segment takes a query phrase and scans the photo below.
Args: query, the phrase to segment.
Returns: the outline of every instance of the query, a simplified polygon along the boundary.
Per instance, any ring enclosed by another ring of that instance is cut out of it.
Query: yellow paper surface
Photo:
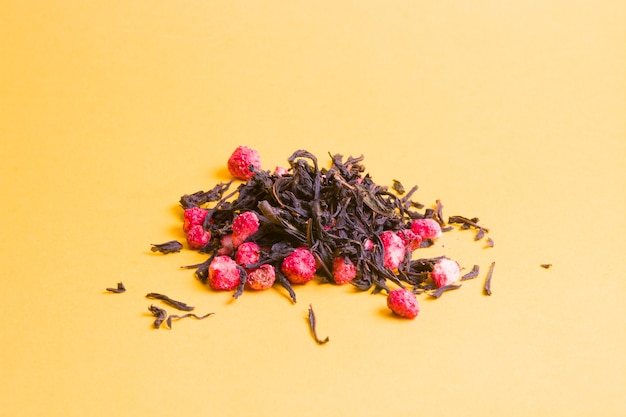
[[[56,415],[378,416],[385,415],[476,416],[622,416],[626,414],[626,270],[624,266],[626,214],[626,7],[622,2],[508,1],[453,2],[91,1],[5,2],[0,13],[0,231],[1,288],[0,293],[0,415],[15,416]],[[225,161],[238,144],[259,150],[265,170],[282,165],[295,149],[307,149],[328,165],[328,154],[364,155],[367,172],[380,184],[420,185],[414,198],[430,207],[441,199],[446,215],[478,216],[496,243],[490,250],[468,230],[448,233],[433,247],[414,253],[420,257],[448,255],[467,268],[480,264],[482,275],[436,301],[419,295],[421,314],[414,320],[401,320],[388,313],[384,296],[316,282],[296,288],[298,303],[292,304],[281,288],[232,298],[230,293],[211,291],[180,266],[202,262],[206,257],[189,250],[166,256],[150,252],[150,244],[183,238],[179,197],[229,180]],[[175,320],[172,329],[152,329],[147,292],[160,292],[195,306],[197,314],[216,313],[203,321]],[[330,336],[330,343],[318,347],[308,331],[307,308],[314,305],[320,337]],[[487,267],[495,261],[491,298],[481,294]],[[104,291],[122,281],[128,290],[122,295]]]

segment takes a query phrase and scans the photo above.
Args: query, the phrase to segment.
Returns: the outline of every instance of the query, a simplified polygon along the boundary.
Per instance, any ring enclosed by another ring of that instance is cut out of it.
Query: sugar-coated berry
[[[420,247],[422,241],[422,237],[410,229],[402,229],[397,232],[398,236],[402,239],[405,245],[409,250],[414,251]]]
[[[270,288],[273,286],[275,279],[275,270],[273,266],[269,264],[263,264],[248,274],[247,283],[249,287],[255,290],[265,290]]]
[[[314,255],[305,247],[297,248],[282,260],[281,270],[290,282],[294,284],[305,284],[310,281],[311,281],[315,274],[316,268],[316,261]]]
[[[277,166],[272,174],[278,176],[286,175],[288,172],[285,168],[281,166]]]
[[[197,225],[203,225],[205,219],[207,215],[208,211],[199,207],[192,207],[192,208],[184,210],[184,216],[183,231],[188,232],[191,227]]]
[[[424,240],[428,239],[435,240],[441,236],[442,232],[441,227],[437,221],[433,219],[428,218],[424,219],[418,219],[414,221],[411,225],[411,230],[418,235]]]
[[[406,289],[400,288],[390,291],[387,297],[387,305],[391,310],[394,313],[399,316],[411,319],[415,318],[419,312],[419,307],[417,299],[414,293]]]
[[[375,246],[374,242],[370,239],[365,239],[365,240],[363,243],[363,248],[364,250],[369,252],[373,250]]]
[[[385,231],[380,236],[383,245],[384,255],[383,261],[385,267],[392,269],[397,269],[398,267],[404,259],[406,254],[406,247],[402,239],[393,231]]]
[[[212,261],[208,268],[209,276],[209,283],[212,288],[218,290],[234,290],[239,285],[241,273],[237,266],[236,262],[228,256],[216,256]]]
[[[257,214],[253,211],[248,211],[240,214],[233,220],[232,229],[232,244],[235,249],[256,232],[259,228],[260,223]]]
[[[337,285],[342,285],[351,281],[356,277],[356,268],[352,261],[348,257],[340,256],[333,259],[333,266],[332,271],[334,280]]]
[[[238,146],[230,157],[227,164],[230,173],[235,177],[244,180],[250,179],[255,173],[249,169],[251,164],[255,169],[261,170],[261,162],[259,153],[255,150],[245,146]]]
[[[447,258],[442,258],[435,264],[432,271],[430,275],[433,280],[438,287],[449,285],[459,280],[460,274],[460,268],[457,262]]]
[[[220,255],[226,255],[231,256],[234,251],[234,249],[232,241],[232,234],[228,234],[221,237],[220,241],[221,247],[218,249],[217,254]]]
[[[235,259],[236,263],[247,269],[247,265],[251,265],[257,263],[259,260],[261,251],[259,246],[253,242],[245,242],[239,246],[235,255]]]
[[[208,243],[211,239],[211,235],[209,231],[204,230],[203,225],[194,225],[189,228],[186,234],[186,236],[189,248],[194,249],[198,249],[202,247]]]

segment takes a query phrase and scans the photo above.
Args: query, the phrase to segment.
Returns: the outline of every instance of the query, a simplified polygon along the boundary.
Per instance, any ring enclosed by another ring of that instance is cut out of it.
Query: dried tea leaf
[[[166,320],[167,314],[166,310],[160,308],[153,305],[150,305],[148,309],[151,311],[152,315],[156,318],[153,324],[156,329],[160,328],[161,324]]]
[[[445,285],[434,290],[428,292],[428,295],[435,298],[440,298],[443,293],[447,291],[454,290],[461,288],[462,285],[458,284],[448,284],[450,285]]]
[[[485,294],[490,296],[492,294],[491,287],[491,282],[495,265],[495,261],[491,263],[491,264],[488,271],[484,286],[484,292]]]
[[[191,311],[195,308],[193,306],[189,306],[185,303],[172,299],[166,295],[161,294],[157,293],[149,293],[145,297],[152,299],[156,299],[164,301],[167,304],[171,306],[180,310],[187,311]]]
[[[471,279],[475,278],[479,275],[479,271],[480,269],[479,265],[474,265],[471,271],[462,276],[460,280],[462,281]]]
[[[183,247],[181,243],[176,240],[172,240],[161,244],[152,244],[151,251],[154,252],[159,252],[165,254],[180,252]]]
[[[552,267],[552,264],[548,263],[546,264],[541,264],[540,266],[545,269],[548,269]]]
[[[315,340],[318,344],[324,344],[328,342],[329,342],[329,337],[327,337],[323,340],[318,337],[316,330],[316,320],[312,305],[309,305],[308,316],[309,321],[310,329]]]
[[[181,319],[189,317],[193,317],[199,320],[205,319],[206,318],[214,314],[213,312],[206,314],[202,316],[199,316],[193,313],[190,313],[182,315],[171,315],[167,318],[166,323],[167,325],[171,330],[172,326],[172,320],[175,319]]]
[[[114,293],[122,293],[126,291],[126,289],[123,283],[121,282],[117,283],[117,288],[106,288],[107,291]]]

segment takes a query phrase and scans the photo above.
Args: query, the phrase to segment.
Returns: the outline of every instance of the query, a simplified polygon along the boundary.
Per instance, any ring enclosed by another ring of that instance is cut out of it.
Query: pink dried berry
[[[305,284],[313,279],[316,269],[316,260],[312,253],[307,248],[301,247],[296,249],[283,259],[281,266],[281,270],[292,284]]]
[[[249,169],[251,164],[255,169],[261,170],[261,162],[259,153],[257,151],[245,146],[238,146],[230,157],[227,164],[230,173],[235,177],[244,180],[250,179],[255,173]]]
[[[249,287],[255,290],[265,290],[270,288],[273,286],[275,279],[275,270],[273,266],[268,264],[263,264],[258,268],[248,274],[247,283]]]
[[[410,229],[402,229],[397,232],[398,236],[402,239],[405,245],[409,250],[414,251],[420,247],[422,241],[422,237],[414,232]]]
[[[370,239],[365,239],[365,240],[363,243],[363,248],[364,250],[369,252],[373,250],[375,246],[374,242]]]
[[[423,240],[428,239],[435,240],[441,236],[442,232],[441,227],[438,222],[433,219],[418,219],[413,222],[411,226],[411,230],[422,238]]]
[[[233,247],[237,248],[241,244],[258,230],[260,224],[259,219],[256,213],[252,211],[247,211],[239,215],[233,220],[232,229],[232,241]]]
[[[252,242],[245,242],[239,246],[235,255],[235,259],[236,263],[247,269],[247,265],[251,265],[257,263],[260,257],[260,247],[256,243]]]
[[[460,274],[460,268],[457,262],[447,258],[443,258],[438,261],[434,266],[432,271],[430,275],[433,280],[438,287],[449,285],[459,280]]]
[[[204,230],[203,225],[193,225],[188,229],[186,236],[188,244],[191,249],[198,249],[202,247],[208,243],[211,239],[211,235],[209,231]]]
[[[207,215],[208,211],[199,207],[193,207],[184,211],[184,218],[183,231],[188,232],[191,227],[197,225],[203,225],[205,219]]]
[[[288,172],[285,168],[281,166],[277,166],[274,171],[273,174],[273,175],[278,176],[286,175]]]
[[[394,313],[399,316],[411,319],[415,318],[419,312],[419,308],[416,296],[410,291],[406,289],[401,288],[390,291],[387,297],[387,305],[392,311]]]
[[[209,276],[209,283],[212,288],[218,290],[233,290],[240,284],[240,272],[235,261],[231,258],[227,256],[216,256],[212,261],[208,268]]]
[[[391,269],[397,269],[398,267],[404,259],[406,254],[406,247],[402,239],[393,231],[386,231],[381,234],[380,238],[382,242],[384,251],[384,266]]]
[[[332,271],[334,280],[337,285],[342,285],[351,281],[356,277],[356,267],[348,257],[338,256],[333,261],[333,266]]]
[[[217,254],[220,255],[226,255],[231,256],[234,251],[234,249],[232,241],[232,236],[233,235],[229,234],[228,235],[224,235],[220,240],[221,247],[218,249]]]

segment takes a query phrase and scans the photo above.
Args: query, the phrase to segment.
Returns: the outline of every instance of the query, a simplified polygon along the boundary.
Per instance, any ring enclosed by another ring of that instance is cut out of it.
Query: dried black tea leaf
[[[400,181],[394,179],[392,183],[392,187],[397,193],[401,195],[405,193],[405,189],[401,183]]]
[[[206,318],[214,314],[213,312],[206,314],[202,316],[199,316],[193,313],[190,313],[182,315],[170,315],[167,318],[166,322],[167,326],[171,329],[172,327],[172,320],[175,319],[181,319],[189,317],[193,317],[199,320],[205,319]]]
[[[479,218],[474,218],[470,219],[466,217],[460,216],[450,216],[448,222],[450,224],[461,224],[461,229],[467,229],[471,227],[478,229],[482,229],[486,232],[489,232],[489,229],[478,224]]]
[[[327,337],[323,340],[318,337],[316,330],[316,320],[312,305],[309,305],[308,316],[309,323],[310,329],[315,340],[318,344],[324,344],[328,342],[329,342],[329,337]]]
[[[491,283],[493,272],[495,265],[495,261],[491,263],[491,264],[488,271],[484,286],[484,292],[487,296],[492,294],[491,287]]]
[[[181,243],[176,240],[172,240],[161,244],[152,244],[151,251],[154,252],[159,252],[165,254],[180,252],[183,247]]]
[[[185,303],[172,299],[166,295],[161,294],[157,293],[149,293],[145,297],[152,299],[156,299],[164,301],[167,304],[171,306],[180,310],[187,311],[191,311],[195,308],[193,306],[189,306]]]
[[[440,298],[443,293],[447,291],[454,290],[461,288],[462,285],[458,284],[448,284],[450,285],[445,285],[434,290],[428,292],[428,295],[435,298]]]
[[[491,248],[494,247],[494,242],[492,238],[488,238],[487,241],[487,246]]]
[[[480,269],[479,265],[474,265],[471,271],[470,271],[464,275],[459,279],[462,281],[467,280],[475,278],[479,275],[479,271]]]
[[[151,311],[152,315],[156,318],[153,324],[156,329],[160,328],[161,324],[166,320],[167,314],[166,310],[160,308],[153,305],[150,305],[148,309]]]
[[[126,289],[123,283],[121,282],[117,283],[117,288],[106,288],[107,291],[114,293],[122,293],[126,291]]]
[[[541,264],[540,266],[545,269],[548,269],[552,267],[552,264],[546,263],[548,264]]]
[[[476,234],[474,238],[475,241],[479,240],[483,238],[485,234],[485,229],[483,229],[482,227],[478,229]]]

